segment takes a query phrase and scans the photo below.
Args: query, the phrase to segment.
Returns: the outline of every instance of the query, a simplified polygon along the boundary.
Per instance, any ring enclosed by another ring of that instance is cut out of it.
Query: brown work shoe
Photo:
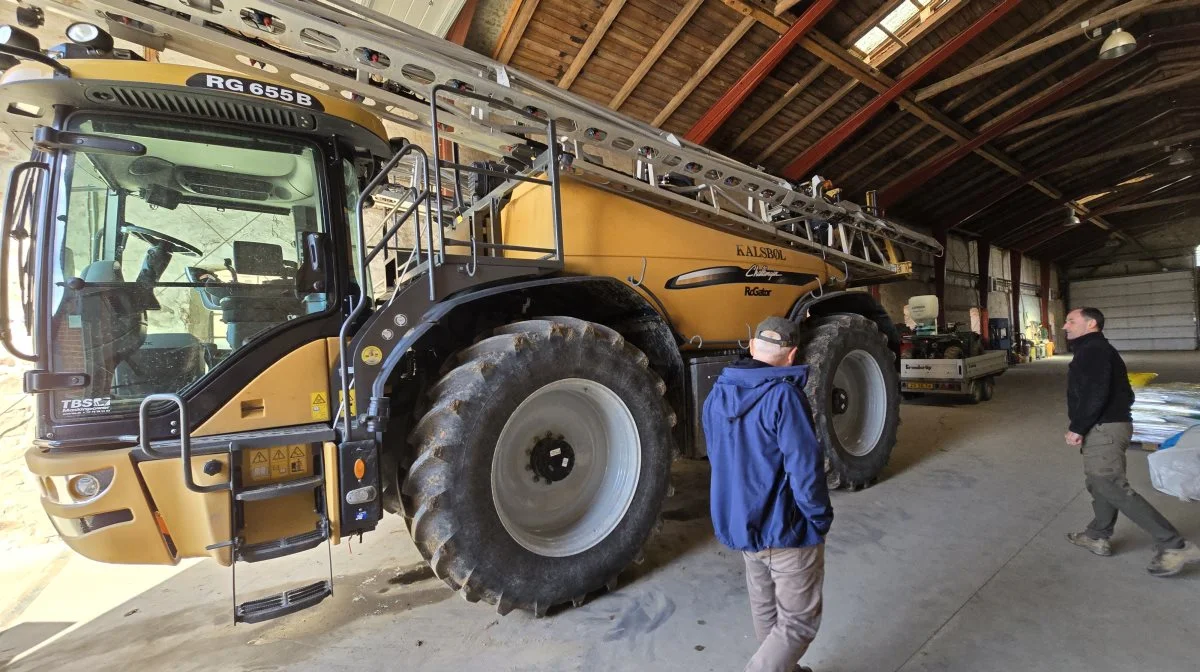
[[[1112,555],[1111,542],[1106,539],[1093,539],[1083,532],[1073,532],[1066,535],[1068,540],[1073,544],[1086,549],[1096,555],[1108,557]]]
[[[1193,564],[1200,564],[1200,548],[1191,542],[1186,542],[1183,548],[1177,549],[1160,549],[1154,556],[1146,569],[1151,575],[1161,577],[1173,576],[1181,572],[1186,565]]]

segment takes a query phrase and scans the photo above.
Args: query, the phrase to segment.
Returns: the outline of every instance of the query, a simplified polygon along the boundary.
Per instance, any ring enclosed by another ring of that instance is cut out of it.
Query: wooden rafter
[[[660,126],[671,117],[678,108],[700,85],[720,62],[736,45],[749,30],[755,25],[756,21],[753,17],[747,17],[742,19],[731,32],[671,99],[652,121],[653,125]]]
[[[801,131],[807,127],[846,95],[860,84],[857,80],[851,79],[836,92],[811,111],[803,118],[793,125],[766,148],[754,159],[755,163],[760,163],[772,155]]]
[[[959,50],[988,29],[997,21],[1016,8],[1024,0],[1002,0],[965,29],[939,46],[917,64],[910,68],[890,87],[869,103],[841,122],[835,129],[808,148],[785,168],[783,176],[793,179],[799,178],[812,170],[843,142],[865,125],[894,100],[902,95],[919,81],[937,68]]]
[[[794,84],[774,103],[754,120],[748,128],[738,135],[731,147],[731,151],[737,149],[756,133],[810,85],[827,71],[830,66],[826,63],[822,62],[812,69],[800,80]]]
[[[1085,37],[1079,25],[1074,25],[1023,47],[1011,51],[991,60],[969,68],[955,75],[942,80],[917,92],[916,99],[922,101],[986,74],[1017,62],[1070,40]],[[1165,0],[1132,0],[1120,6],[1095,16],[1086,23],[1098,27],[1108,22],[1123,18]]]
[[[637,67],[608,105],[613,109],[619,109],[651,70],[702,4],[705,0],[689,0]]]
[[[845,183],[852,177],[874,163],[877,160],[885,159],[891,151],[905,142],[927,127],[923,122],[917,122],[909,129],[899,134],[884,146],[874,153],[866,160],[859,163],[838,176],[838,183]],[[853,154],[849,150],[846,154]],[[871,184],[870,179],[866,183]]]
[[[1041,32],[1072,12],[1093,0],[1069,0],[1041,19],[973,61],[968,68],[985,62],[1002,54],[1028,37]],[[949,112],[959,107],[983,91],[988,86],[988,82],[979,82],[974,86],[953,99],[943,107],[944,111]],[[1120,0],[1104,0],[1101,6],[1095,8],[1102,11]]]
[[[1023,90],[1039,82],[1052,74],[1066,64],[1074,60],[1084,53],[1092,49],[1092,45],[1085,43],[1033,74],[969,111],[959,120],[965,124],[973,120],[1014,96]],[[946,109],[951,109],[948,105]]]
[[[586,40],[558,82],[558,86],[565,89],[569,89],[584,67],[626,3],[626,0],[610,0],[608,5],[598,22],[591,30]]]
[[[1178,89],[1182,85],[1200,79],[1200,71],[1194,71],[1187,74],[1171,78],[1157,83],[1136,88],[1084,105],[1073,107],[1032,120],[1014,127],[1006,133],[1010,134],[1018,133],[1058,122],[1102,109],[1141,97]]]
[[[698,144],[704,144],[768,76],[790,51],[798,40],[818,23],[836,4],[838,0],[814,0],[800,17],[742,75],[735,83],[726,90],[688,131],[684,138]]]
[[[506,17],[492,57],[499,62],[507,64],[511,59],[530,21],[538,6],[540,0],[515,0]]]

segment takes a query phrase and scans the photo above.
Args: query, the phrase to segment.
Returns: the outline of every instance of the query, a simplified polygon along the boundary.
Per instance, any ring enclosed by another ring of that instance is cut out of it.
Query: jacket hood
[[[807,366],[799,365],[784,367],[778,367],[752,360],[725,368],[715,383],[711,396],[715,396],[718,404],[715,410],[724,418],[738,418],[743,416],[764,396],[777,385],[786,384],[804,387],[807,377]]]

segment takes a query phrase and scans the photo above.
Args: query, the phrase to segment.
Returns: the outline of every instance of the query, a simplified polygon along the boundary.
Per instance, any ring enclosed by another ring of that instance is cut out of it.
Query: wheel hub
[[[562,435],[554,435],[549,433],[545,436],[536,440],[530,454],[530,468],[533,472],[535,481],[543,480],[548,484],[560,481],[570,475],[576,463],[574,450]]]
[[[849,398],[847,392],[843,389],[835,387],[832,394],[832,409],[835,415],[839,415],[844,414],[847,410],[849,406]]]

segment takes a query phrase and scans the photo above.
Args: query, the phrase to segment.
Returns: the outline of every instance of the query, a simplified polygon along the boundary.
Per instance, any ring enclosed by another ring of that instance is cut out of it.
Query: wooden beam
[[[704,144],[736,110],[791,50],[799,40],[819,22],[836,4],[838,0],[815,0],[797,21],[790,26],[776,41],[710,108],[692,127],[685,135],[685,139],[698,144]]]
[[[784,177],[797,180],[812,170],[843,142],[860,129],[893,101],[942,64],[960,49],[991,27],[994,23],[1018,6],[1022,0],[1003,0],[963,31],[941,45],[917,67],[911,68],[896,83],[867,105],[845,120],[833,131],[805,151],[783,170]]]
[[[1017,107],[989,122],[988,128],[970,141],[958,144],[936,155],[899,178],[880,195],[880,201],[886,205],[898,202],[918,187],[962,158],[1044,108],[1072,93],[1113,67],[1115,61],[1097,61],[1073,76],[1063,80]]]
[[[1135,211],[1200,200],[1200,194],[1190,194],[1149,201],[1135,203],[1107,208],[1102,208],[1096,211],[1099,214],[1114,214]]]
[[[530,21],[538,6],[540,0],[515,0],[507,15],[493,54],[493,59],[505,64],[510,61]]]
[[[813,31],[800,41],[799,45],[833,67],[879,93],[888,89],[895,82],[877,70],[867,65],[829,38],[818,31]],[[974,137],[974,133],[939,111],[916,101],[911,93],[907,93],[896,100],[899,107],[940,132],[959,142],[965,142]],[[1013,175],[1020,175],[1029,172],[1020,163],[1005,154],[985,144],[974,151],[984,159]],[[1032,187],[1053,199],[1062,197],[1062,193],[1049,184],[1036,180],[1030,183]]]
[[[922,153],[937,142],[944,139],[944,135],[934,134],[919,144],[899,159],[882,168],[864,181],[869,184],[893,172],[897,166],[905,162]],[[885,188],[890,185],[885,185]]]
[[[800,3],[803,0],[778,0],[775,4],[773,11],[775,16],[779,16],[792,7]]]
[[[1031,35],[1037,34],[1078,8],[1093,0],[1069,0],[1047,15],[1024,30],[1005,41],[971,63],[969,67],[983,63],[1005,52]],[[943,107],[944,111],[949,112],[956,109],[988,87],[987,82],[978,82],[974,87],[956,97]],[[1101,7],[1108,8],[1104,5],[1116,4],[1117,0],[1105,0]]]
[[[1132,0],[1116,8],[1099,14],[1081,24],[1069,27],[1028,45],[1009,52],[999,57],[972,67],[918,91],[915,99],[922,101],[988,73],[1015,63],[1072,39],[1084,37],[1084,28],[1097,27],[1139,11],[1165,0]]]
[[[1093,45],[1085,43],[1027,78],[1023,79],[1013,86],[973,109],[960,119],[963,124],[968,123],[1028,87],[1051,75],[1061,67],[1077,58],[1085,52],[1091,50]]]
[[[810,85],[827,71],[830,66],[826,63],[822,62],[812,69],[802,79],[797,82],[769,108],[757,117],[749,127],[737,136],[730,151],[737,149],[756,133],[768,122]]]
[[[851,79],[835,93],[811,111],[803,118],[791,127],[773,142],[754,159],[755,163],[760,163],[773,154],[797,134],[822,115],[837,102],[860,84],[857,80]]]
[[[597,23],[591,30],[586,40],[557,84],[560,88],[569,89],[588,61],[625,4],[627,0],[611,0]]]
[[[705,0],[689,0],[644,58],[626,82],[610,102],[609,107],[615,110],[619,109],[642,81],[702,4]]]
[[[747,32],[755,25],[756,21],[752,16],[743,19],[716,49],[659,113],[651,123],[655,126],[660,126],[671,117],[683,102],[692,94],[719,63],[736,45]]]
[[[751,18],[774,30],[776,33],[783,34],[790,28],[791,22],[781,17],[775,16],[758,6],[750,4],[741,0],[721,0],[725,5],[747,18]]]
[[[863,161],[838,177],[838,183],[845,183],[854,175],[871,165],[877,160],[887,158],[888,153],[903,143],[910,139],[919,132],[927,127],[924,123],[918,122],[906,131],[898,135],[878,151],[873,154],[867,161]],[[872,174],[872,179],[876,176]]]
[[[1012,128],[1006,134],[1018,133],[1093,112],[1097,110],[1148,95],[1177,89],[1179,86],[1200,78],[1200,71],[1194,71],[1187,74],[1175,77],[1153,84],[1129,90],[1088,104],[1070,108],[1050,114]]]
[[[1150,151],[1161,150],[1173,145],[1200,139],[1200,131],[1193,131],[1152,141],[1129,146],[1083,157],[1064,163],[1057,164],[1045,170],[1046,174],[1097,164],[1115,159]]]

